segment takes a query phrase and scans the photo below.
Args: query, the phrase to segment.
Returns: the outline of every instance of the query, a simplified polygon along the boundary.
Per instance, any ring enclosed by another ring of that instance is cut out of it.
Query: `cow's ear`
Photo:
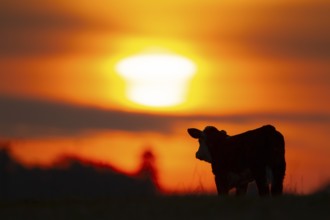
[[[190,136],[196,139],[199,139],[201,137],[202,133],[202,131],[198,129],[194,128],[188,128],[187,130]]]

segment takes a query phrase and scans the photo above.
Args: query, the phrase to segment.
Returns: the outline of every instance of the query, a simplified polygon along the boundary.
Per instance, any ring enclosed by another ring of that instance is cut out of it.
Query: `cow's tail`
[[[285,175],[286,168],[285,153],[285,143],[283,135],[279,132],[275,130],[273,134],[271,153],[271,162],[270,166],[272,173],[272,177],[271,191],[272,195],[279,195],[283,193],[283,183]]]

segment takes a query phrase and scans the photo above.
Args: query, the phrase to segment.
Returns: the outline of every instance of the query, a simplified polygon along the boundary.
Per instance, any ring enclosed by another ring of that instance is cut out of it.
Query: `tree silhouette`
[[[158,172],[156,166],[156,160],[155,156],[151,150],[147,148],[141,155],[141,162],[140,166],[138,170],[138,177],[146,183],[149,183],[150,186],[153,186],[155,191],[158,191],[160,188],[158,180]]]

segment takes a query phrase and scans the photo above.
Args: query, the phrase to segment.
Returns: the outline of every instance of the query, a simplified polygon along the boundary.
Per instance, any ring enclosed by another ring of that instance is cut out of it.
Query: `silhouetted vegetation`
[[[138,173],[134,175],[128,175],[107,164],[101,164],[73,157],[65,157],[55,166],[51,168],[42,168],[38,167],[32,168],[26,168],[14,160],[5,148],[0,151],[0,194],[1,198],[16,199],[74,198],[85,198],[116,196],[149,195],[154,195],[158,193],[158,186],[155,179],[154,170],[150,174],[150,170],[155,168],[151,167],[150,163],[141,161],[142,165]]]
[[[44,219],[50,220],[55,219],[126,219],[162,219],[166,220],[171,219],[229,219],[233,220],[240,219],[251,220],[249,219],[285,220],[300,219],[298,220],[323,219],[330,219],[329,207],[330,201],[330,196],[287,196],[285,195],[281,197],[271,198],[247,197],[229,197],[201,196],[137,197],[110,197],[106,199],[76,199],[54,200],[23,200],[11,202],[0,202],[0,215],[1,219],[35,219],[33,220]]]

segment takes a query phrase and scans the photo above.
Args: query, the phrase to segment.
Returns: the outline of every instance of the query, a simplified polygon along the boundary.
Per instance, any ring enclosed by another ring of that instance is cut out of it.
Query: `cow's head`
[[[187,130],[189,134],[192,138],[198,139],[199,143],[199,147],[196,153],[196,158],[207,162],[212,163],[212,156],[210,150],[211,148],[215,146],[216,142],[221,138],[225,138],[228,137],[226,131],[222,130],[220,131],[216,128],[212,126],[208,126],[202,131],[196,128],[190,128]]]

